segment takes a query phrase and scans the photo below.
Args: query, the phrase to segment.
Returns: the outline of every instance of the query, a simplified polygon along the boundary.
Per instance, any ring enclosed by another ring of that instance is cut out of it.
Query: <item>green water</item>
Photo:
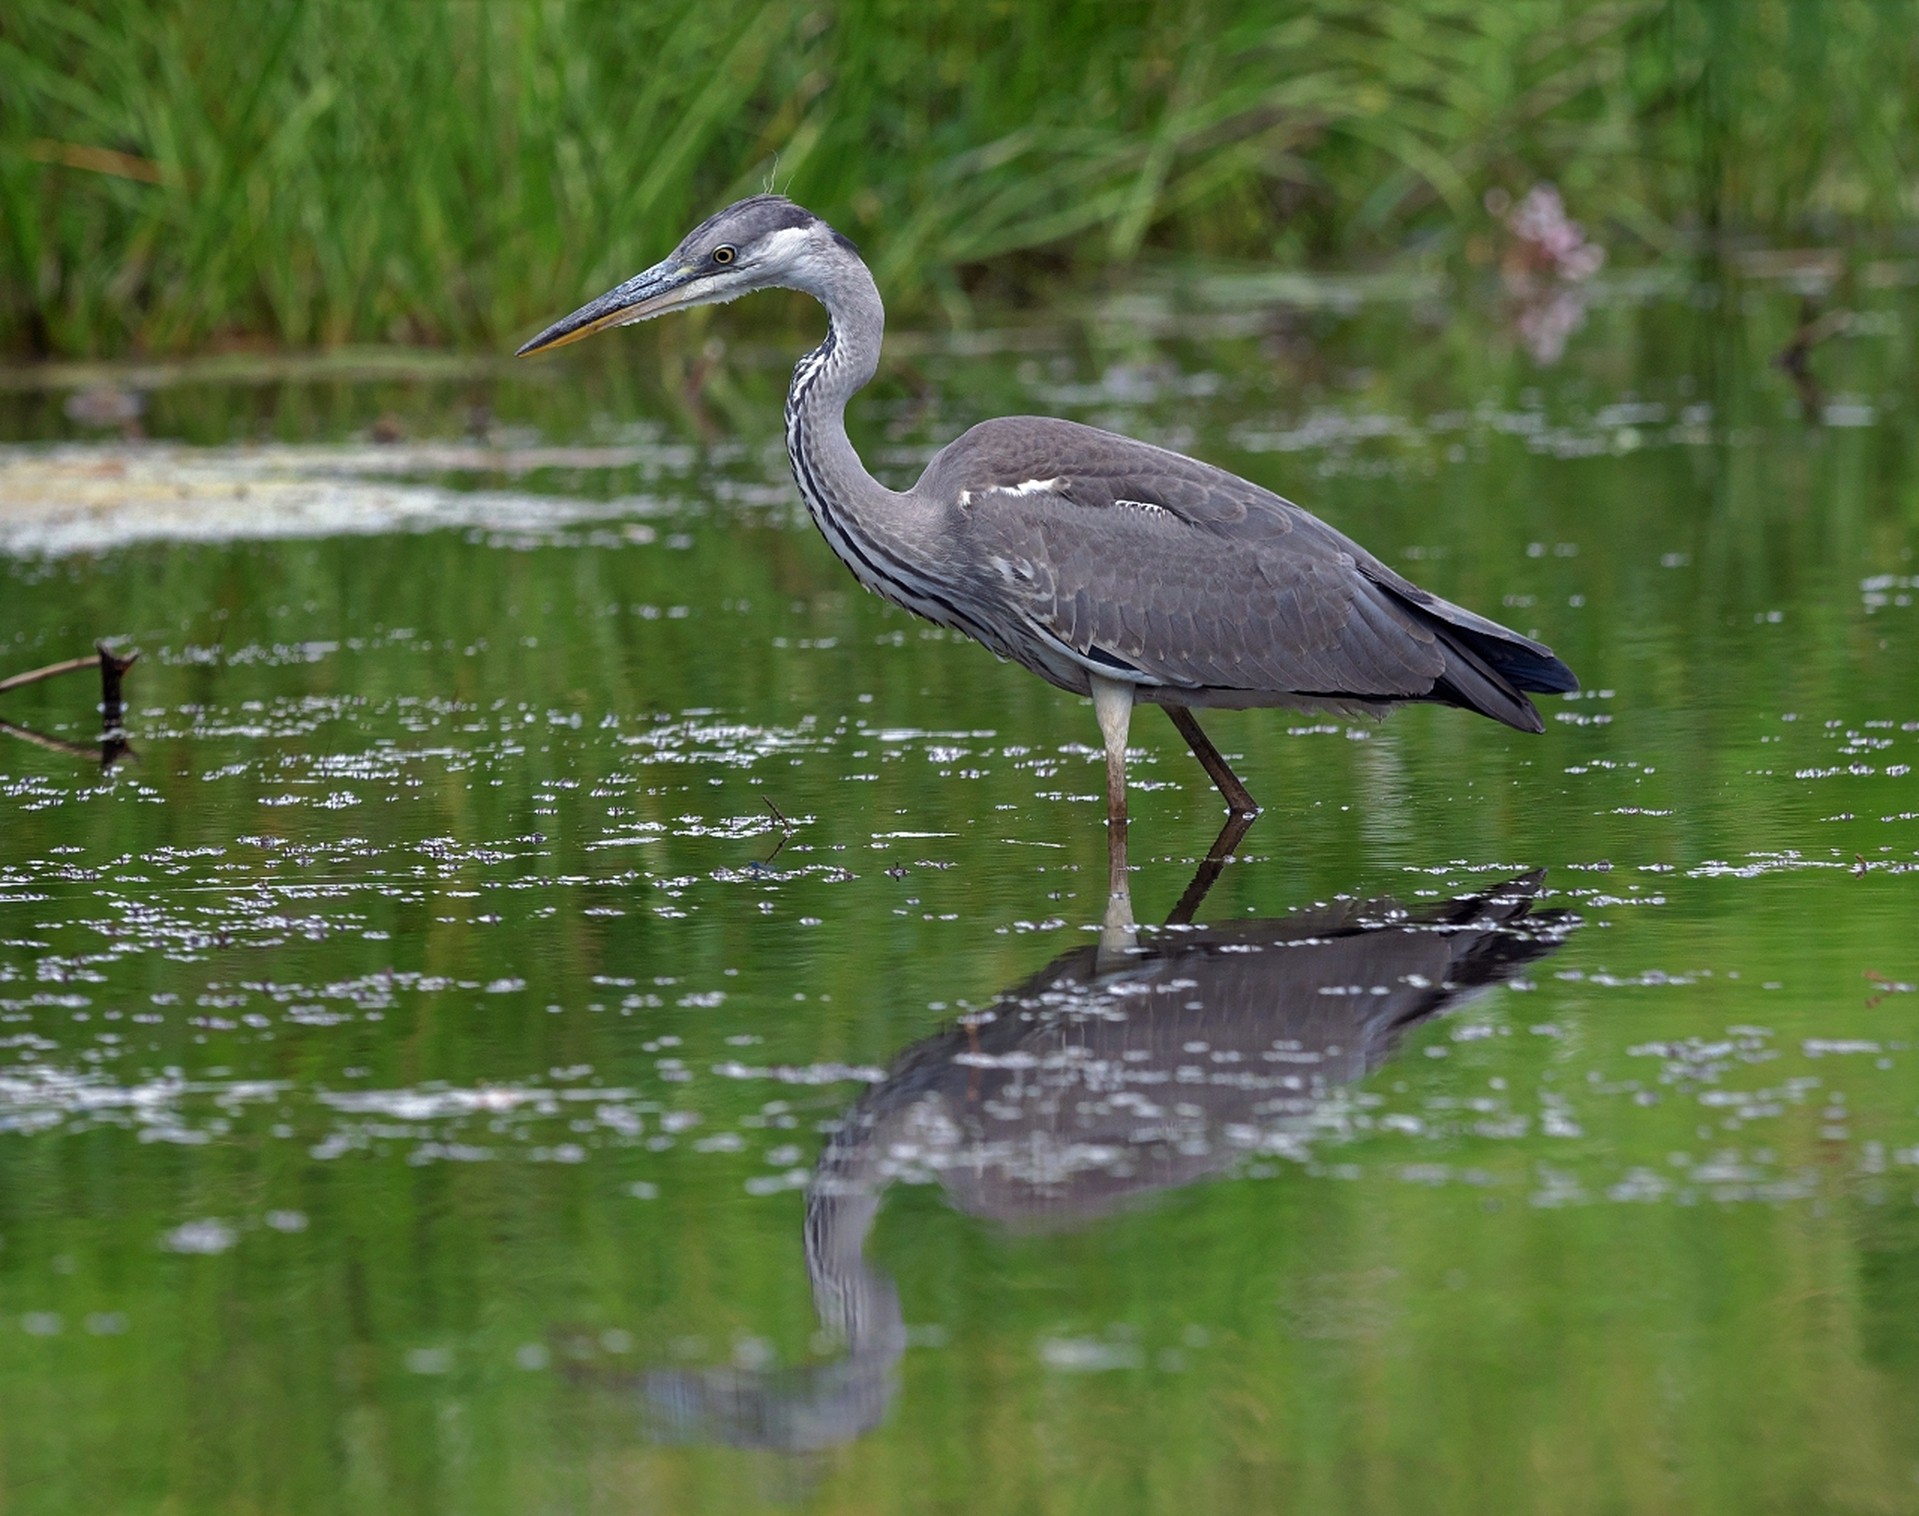
[[[1316,311],[1203,301],[1181,339],[1140,302],[1008,341],[917,345],[861,405],[855,437],[893,477],[979,416],[1042,409],[1173,442],[1300,499],[1429,587],[1547,638],[1586,681],[1535,739],[1443,709],[1356,731],[1277,712],[1217,715],[1211,727],[1267,810],[1182,931],[1095,964],[1105,859],[1091,709],[859,593],[791,501],[776,427],[784,367],[741,347],[689,413],[660,392],[646,340],[607,339],[597,367],[478,378],[178,386],[150,396],[145,431],[207,448],[274,438],[342,493],[416,487],[458,526],[280,540],[130,541],[0,558],[0,675],[75,655],[106,634],[142,651],[126,687],[132,757],[112,765],[15,739],[0,749],[0,1510],[141,1511],[1898,1511],[1919,1507],[1919,633],[1913,299],[1889,274],[1851,292],[1852,328],[1815,352],[1812,413],[1771,360],[1799,316],[1790,291],[1749,281],[1614,295],[1549,366],[1524,354],[1495,307],[1336,300]],[[1218,800],[1161,716],[1134,724],[1134,898],[1145,921],[1173,911],[1219,826]],[[1416,918],[1502,886],[1511,927],[1396,1035],[1349,1007],[1409,994],[1409,954],[1469,944]],[[11,395],[0,428],[82,474],[153,455],[144,445],[83,442],[56,394]],[[84,675],[0,695],[0,718],[84,748],[98,727]],[[413,452],[370,474],[374,418],[457,444],[482,403],[496,455]],[[1129,1068],[1162,1112],[1146,1142],[1093,1131]]]

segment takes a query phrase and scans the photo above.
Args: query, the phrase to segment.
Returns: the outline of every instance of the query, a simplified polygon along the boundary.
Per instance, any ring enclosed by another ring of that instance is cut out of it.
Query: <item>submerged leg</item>
[[[1260,808],[1222,755],[1202,730],[1189,708],[1169,704],[1165,709],[1175,728],[1185,739],[1204,770],[1223,796],[1231,813],[1250,817],[1258,814]]]
[[[1104,742],[1107,770],[1108,839],[1109,843],[1109,911],[1122,906],[1130,917],[1130,897],[1126,843],[1128,822],[1125,789],[1125,750],[1133,699],[1132,685],[1094,675],[1090,681],[1092,698]]]

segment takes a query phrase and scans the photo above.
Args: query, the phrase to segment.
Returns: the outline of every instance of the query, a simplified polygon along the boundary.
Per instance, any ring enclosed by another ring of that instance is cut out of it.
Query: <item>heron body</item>
[[[797,363],[786,406],[786,441],[800,495],[829,544],[863,586],[911,612],[964,633],[1064,690],[1093,698],[1106,749],[1115,892],[1124,893],[1124,752],[1131,710],[1140,701],[1164,706],[1235,814],[1255,811],[1251,796],[1192,716],[1197,707],[1269,707],[1374,715],[1413,701],[1456,705],[1535,734],[1544,724],[1527,694],[1576,690],[1577,678],[1546,646],[1419,588],[1300,506],[1231,473],[1169,450],[1066,420],[1022,416],[982,422],[937,453],[912,489],[894,492],[870,475],[845,434],[845,405],[877,370],[885,320],[878,289],[852,244],[813,214],[778,195],[759,195],[727,207],[690,233],[667,259],[555,323],[519,350],[525,356],[615,326],[773,286],[801,290],[819,300],[830,316],[826,339]]]

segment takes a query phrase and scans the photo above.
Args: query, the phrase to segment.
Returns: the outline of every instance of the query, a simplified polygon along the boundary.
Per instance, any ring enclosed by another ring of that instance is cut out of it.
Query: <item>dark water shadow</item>
[[[123,733],[112,727],[107,728],[96,743],[86,744],[67,741],[9,721],[0,720],[0,734],[20,740],[43,749],[97,764],[103,772],[110,771],[122,761],[137,760],[139,756]]]
[[[868,1263],[865,1248],[887,1190],[900,1177],[933,1178],[959,1210],[1023,1232],[1080,1226],[1221,1173],[1251,1153],[1302,1152],[1328,1102],[1388,1059],[1407,1028],[1455,1008],[1558,948],[1578,922],[1568,911],[1535,909],[1543,870],[1471,895],[1411,910],[1389,899],[1338,902],[1274,918],[1198,927],[1171,925],[1138,942],[1124,929],[1059,956],[979,1012],[907,1048],[845,1115],[814,1168],[805,1210],[804,1250],[817,1316],[845,1350],[829,1363],[786,1369],[660,1369],[598,1382],[638,1393],[651,1436],[804,1453],[852,1441],[879,1424],[896,1394],[908,1334],[893,1281]],[[1173,913],[1189,919],[1219,864],[1211,855]]]

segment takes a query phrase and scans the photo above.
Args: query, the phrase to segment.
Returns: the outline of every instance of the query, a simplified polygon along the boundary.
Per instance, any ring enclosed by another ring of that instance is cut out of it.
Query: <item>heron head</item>
[[[763,194],[739,201],[714,215],[690,232],[668,257],[557,321],[517,350],[522,357],[571,343],[605,328],[628,325],[676,310],[726,301],[768,287],[811,287],[809,275],[827,260],[853,252],[852,244],[812,213],[779,195]]]

